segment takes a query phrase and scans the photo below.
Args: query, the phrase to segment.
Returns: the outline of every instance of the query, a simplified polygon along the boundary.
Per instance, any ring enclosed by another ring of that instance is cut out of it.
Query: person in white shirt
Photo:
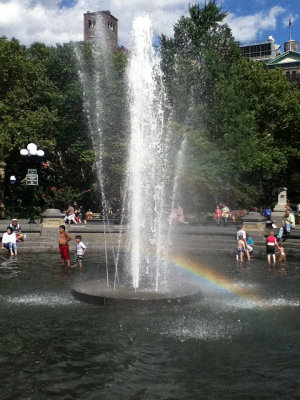
[[[237,237],[237,240],[239,240],[239,236],[243,236],[243,240],[246,240],[246,229],[247,228],[243,227],[238,229],[236,237]]]
[[[83,256],[85,255],[86,251],[86,247],[84,243],[83,244],[81,235],[76,235],[75,239],[76,241],[76,252],[77,262],[79,266],[80,269],[82,269],[82,264]]]
[[[11,256],[17,256],[17,250],[16,235],[12,228],[11,227],[7,227],[7,232],[4,233],[2,239],[1,245],[1,249],[5,249],[5,248],[9,250]]]

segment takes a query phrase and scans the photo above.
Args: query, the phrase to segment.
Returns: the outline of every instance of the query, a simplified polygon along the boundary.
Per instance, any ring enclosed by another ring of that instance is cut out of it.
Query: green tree
[[[187,200],[192,208],[197,208],[222,200],[232,204],[245,205],[256,204],[272,197],[272,190],[277,186],[296,182],[299,175],[299,135],[297,129],[299,125],[299,91],[292,87],[280,71],[270,71],[264,64],[252,63],[242,57],[228,27],[222,22],[226,14],[212,2],[205,6],[195,5],[189,7],[189,16],[181,18],[175,26],[173,40],[163,36],[161,42],[162,62],[169,99],[174,109],[174,118],[179,124],[176,128],[185,140],[185,164],[181,171],[182,196],[187,193],[192,194]]]

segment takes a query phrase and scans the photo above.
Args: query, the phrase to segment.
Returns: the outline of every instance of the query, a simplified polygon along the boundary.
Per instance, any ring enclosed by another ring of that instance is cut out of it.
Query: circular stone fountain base
[[[106,282],[99,280],[82,283],[72,289],[72,294],[77,299],[89,303],[110,306],[131,306],[135,307],[138,306],[155,307],[155,306],[187,304],[195,301],[200,298],[201,295],[200,288],[192,283],[186,282],[181,287],[172,288],[168,291],[158,292],[147,290],[138,289],[135,291],[134,289],[123,286],[118,286],[115,291],[114,288],[107,287]]]

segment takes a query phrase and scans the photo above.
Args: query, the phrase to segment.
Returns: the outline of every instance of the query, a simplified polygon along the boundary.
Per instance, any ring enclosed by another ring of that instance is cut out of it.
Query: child
[[[17,252],[16,235],[12,228],[10,226],[8,227],[7,228],[7,232],[4,233],[2,239],[1,245],[1,249],[7,248],[6,249],[10,251],[10,256],[17,256]]]
[[[269,231],[269,235],[266,240],[266,248],[268,264],[271,264],[271,260],[272,258],[274,265],[276,262],[275,249],[276,247],[279,248],[276,237],[275,236],[273,231]]]
[[[218,226],[220,225],[220,221],[222,213],[222,212],[219,206],[217,204],[215,212],[215,217],[217,225]]]
[[[281,244],[283,243],[280,243],[278,244],[279,248],[278,246],[279,252],[278,251],[279,255],[279,261],[282,262],[286,262],[286,256],[283,245]]]
[[[69,241],[73,238],[65,231],[65,227],[64,225],[60,225],[59,228],[59,249],[61,256],[62,265],[64,266],[65,265],[65,261],[67,261],[67,266],[70,267],[70,263],[69,244],[68,246]]]
[[[242,235],[240,235],[237,242],[237,257],[236,255],[237,261],[243,262],[243,255],[246,250],[246,247],[245,242]]]
[[[254,246],[254,242],[252,238],[252,236],[251,238],[247,232],[246,236],[247,242],[247,249],[249,252],[250,256],[253,256]]]
[[[86,253],[86,247],[82,241],[82,239],[81,235],[76,235],[75,239],[76,241],[76,250],[77,262],[79,266],[80,269],[82,269],[82,261],[83,257]]]

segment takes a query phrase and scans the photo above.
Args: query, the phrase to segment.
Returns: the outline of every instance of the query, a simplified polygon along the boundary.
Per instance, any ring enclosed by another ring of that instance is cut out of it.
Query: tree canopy
[[[222,201],[232,206],[246,206],[272,203],[276,198],[273,191],[280,186],[287,186],[291,197],[299,196],[300,173],[299,160],[300,93],[279,70],[269,70],[265,64],[252,62],[243,58],[230,29],[224,22],[226,14],[214,1],[203,5],[189,5],[189,15],[181,17],[174,27],[174,37],[161,36],[161,63],[172,122],[168,128],[171,132],[174,156],[181,150],[178,166],[173,162],[169,167],[178,173],[179,199],[191,210],[198,211],[214,207],[215,203]],[[94,133],[99,131],[98,122],[101,118],[102,162],[101,178],[108,198],[119,198],[123,179],[128,127],[125,74],[127,58],[122,52],[114,51],[105,55],[91,44],[67,44],[48,47],[41,43],[36,43],[27,48],[14,39],[0,38],[0,160],[7,162],[6,183],[10,174],[17,175],[16,196],[22,206],[30,203],[33,193],[23,185],[27,169],[35,166],[33,160],[25,160],[18,152],[30,142],[34,142],[47,153],[42,164],[38,164],[41,179],[39,188],[34,194],[40,209],[53,206],[61,207],[64,202],[78,200],[95,209],[99,207],[101,196],[96,170],[99,155],[93,144],[95,140]],[[86,71],[82,82],[82,67]],[[7,204],[11,200],[7,192]]]
[[[213,1],[202,7],[198,4],[189,6],[189,16],[181,18],[175,26],[173,39],[161,36],[162,63],[169,98],[174,110],[174,114],[177,124],[176,128],[186,140],[185,153],[185,162],[181,172],[182,191],[183,201],[195,210],[220,201],[229,202],[233,205],[238,206],[272,202],[272,190],[282,185],[289,185],[291,195],[294,188],[290,177],[299,174],[298,162],[300,155],[298,125],[299,127],[300,94],[279,70],[268,70],[265,64],[249,61],[242,56],[228,26],[223,22],[226,15]]]
[[[17,176],[16,194],[22,207],[31,202],[32,191],[25,187],[24,180],[28,168],[38,168],[40,172],[40,186],[34,193],[35,203],[40,205],[41,209],[47,206],[58,207],[63,201],[53,194],[54,190],[61,190],[60,198],[64,195],[66,203],[72,200],[82,200],[95,209],[99,209],[100,205],[99,187],[95,167],[95,151],[93,147],[86,114],[84,110],[83,87],[78,72],[80,67],[76,55],[76,49],[72,43],[48,47],[41,43],[36,43],[27,48],[14,39],[10,41],[5,38],[0,38],[0,159],[7,163],[6,174],[6,181],[9,185],[9,175],[13,174]],[[107,179],[110,190],[108,196],[119,197],[123,158],[124,128],[124,76],[126,58],[122,53],[113,53],[109,56],[111,60],[110,80],[106,82],[106,109],[105,118],[102,122],[109,143],[104,157],[107,168]],[[42,162],[33,158],[20,157],[20,149],[26,147],[29,142],[35,142],[47,154]],[[90,53],[90,44],[81,44],[80,51],[85,54]],[[101,75],[101,67],[95,73]],[[11,202],[8,196],[7,202]]]

